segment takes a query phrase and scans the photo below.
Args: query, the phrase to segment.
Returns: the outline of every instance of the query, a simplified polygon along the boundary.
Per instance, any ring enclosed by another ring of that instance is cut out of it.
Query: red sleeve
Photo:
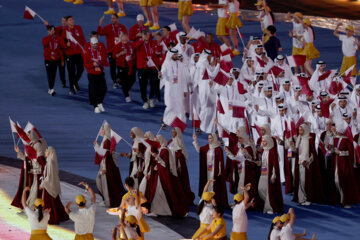
[[[80,34],[79,39],[79,43],[83,46],[86,42],[86,40],[81,27],[79,26],[78,25],[78,29],[80,33],[79,36]]]
[[[103,43],[100,51],[101,57],[101,65],[104,66],[109,66],[109,64],[107,60],[107,52],[105,47]]]
[[[120,44],[117,44],[113,47],[112,52],[112,58],[114,59],[118,58],[115,56],[120,52],[120,48],[121,50]]]
[[[137,32],[137,25],[132,26],[129,30],[129,39],[132,41],[136,41],[137,37],[136,38]]]
[[[51,39],[49,36],[47,36],[42,39],[42,43],[44,47],[48,47]]]
[[[128,34],[128,32],[125,26],[121,24],[119,24],[120,27],[122,32]]]
[[[105,28],[106,27],[101,27],[100,24],[97,28],[97,34],[101,36],[102,36],[106,35]]]
[[[61,45],[63,49],[65,49],[69,48],[67,45],[67,41],[68,41],[66,37],[66,30],[65,28],[62,32],[61,36],[60,37],[60,45]]]

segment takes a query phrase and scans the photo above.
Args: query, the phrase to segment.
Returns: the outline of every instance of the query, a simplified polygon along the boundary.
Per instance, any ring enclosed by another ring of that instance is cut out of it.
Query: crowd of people
[[[345,34],[339,33],[340,23],[333,33],[342,43],[343,60],[340,72],[326,69],[325,61],[317,60],[316,69],[312,69],[312,60],[321,57],[314,45],[315,33],[310,21],[298,12],[286,15],[294,26],[289,34],[293,42],[292,57],[284,57],[280,41],[276,36],[276,29],[273,14],[265,0],[259,0],[256,4],[259,14],[257,20],[261,21],[261,37],[253,37],[244,47],[241,68],[234,67],[231,59],[240,54],[237,35],[244,40],[239,30],[242,25],[239,15],[239,2],[235,0],[219,0],[219,4],[212,6],[218,9],[216,35],[223,45],[215,43],[213,34],[200,32],[187,24],[192,13],[191,1],[179,1],[179,16],[184,32],[178,32],[175,23],[164,27],[159,31],[150,33],[148,26],[159,29],[156,6],[141,5],[147,21],[142,14],[137,15],[137,23],[128,29],[118,22],[119,14],[111,12],[111,24],[102,27],[105,18],[100,19],[98,29],[92,33],[87,44],[80,26],[74,24],[74,19],[70,16],[63,18],[63,26],[55,27],[47,24],[49,36],[43,39],[45,60],[49,83],[49,94],[54,94],[54,82],[57,65],[62,77],[65,62],[68,70],[70,93],[74,95],[79,88],[78,84],[84,65],[88,73],[90,102],[96,113],[106,111],[102,105],[106,91],[104,67],[109,65],[114,88],[122,87],[126,102],[131,102],[130,91],[138,76],[144,110],[155,106],[155,98],[160,101],[160,89],[164,88],[165,109],[163,119],[163,127],[172,126],[172,139],[168,142],[164,136],[142,131],[138,126],[131,129],[132,144],[130,153],[121,153],[119,157],[130,158],[129,177],[124,181],[128,192],[124,189],[119,171],[114,139],[115,134],[106,121],[101,127],[102,143],[93,142],[96,152],[95,162],[99,167],[96,183],[103,200],[102,205],[117,210],[121,218],[120,225],[114,229],[113,239],[118,239],[118,227],[121,239],[143,239],[145,233],[150,230],[142,216],[146,212],[141,206],[146,207],[150,215],[185,217],[196,196],[191,190],[187,164],[188,156],[182,133],[186,127],[187,118],[191,120],[193,129],[193,146],[199,154],[199,183],[198,196],[202,199],[197,210],[201,224],[193,239],[226,239],[226,223],[222,217],[225,208],[229,208],[227,185],[234,196],[233,220],[234,224],[230,239],[246,239],[247,225],[246,209],[260,211],[269,214],[284,213],[282,185],[285,185],[285,194],[293,194],[293,201],[305,206],[312,204],[339,204],[346,209],[360,202],[360,142],[357,109],[360,105],[360,84],[356,84],[356,51],[360,45],[354,34],[354,26],[345,26]],[[14,206],[21,207],[20,198],[25,186],[31,187],[26,206],[34,208],[37,197],[43,196],[44,207],[51,209],[48,223],[57,223],[67,219],[68,206],[64,209],[58,195],[60,191],[55,149],[48,147],[37,131],[29,130],[20,135],[24,142],[26,154],[22,154],[19,148],[15,147],[18,157],[24,160],[18,192],[13,202]],[[302,239],[302,234],[292,234],[292,228],[296,217],[291,209],[288,214],[274,219],[268,239]],[[208,144],[199,147],[197,136],[205,132],[208,137]],[[106,46],[99,41],[98,36],[106,36]],[[150,96],[146,95],[148,82],[150,82]],[[14,129],[19,133],[20,127],[15,124]]]

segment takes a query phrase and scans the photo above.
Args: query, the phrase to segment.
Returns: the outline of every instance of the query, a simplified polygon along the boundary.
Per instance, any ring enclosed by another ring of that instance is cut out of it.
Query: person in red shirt
[[[48,93],[53,96],[54,94],[55,96],[54,83],[55,83],[56,73],[58,65],[64,65],[64,58],[61,52],[60,48],[59,41],[55,34],[55,27],[52,25],[48,25],[47,28],[48,32],[48,36],[47,36],[42,39],[42,43],[44,47],[44,54],[45,64],[47,75],[49,87]]]
[[[137,20],[137,24],[133,25],[129,30],[129,39],[134,42],[139,40],[140,38],[141,40],[142,32],[145,30],[147,30],[147,28],[148,27],[144,26],[144,16],[142,14],[138,14],[136,20]]]
[[[100,41],[98,43],[98,48],[104,49],[105,53],[106,51],[106,49],[105,44]],[[91,31],[90,34],[90,40],[92,37],[96,37],[98,40],[98,33],[95,31]],[[83,48],[84,50],[85,51],[91,48],[91,44],[92,43],[88,42],[86,43],[85,44]]]
[[[136,49],[136,54],[137,58],[136,60],[138,71],[138,75],[140,87],[141,96],[144,103],[142,108],[146,109],[155,107],[154,99],[155,93],[159,101],[160,99],[159,80],[157,76],[157,71],[154,63],[155,53],[155,49],[156,43],[150,39],[151,34],[147,31],[143,31],[140,39],[135,43]],[[147,85],[150,80],[150,91],[149,100],[147,97]]]
[[[65,50],[67,66],[69,80],[70,96],[76,93],[75,89],[80,90],[78,83],[80,79],[84,69],[82,56],[83,52],[83,46],[86,41],[82,29],[79,25],[76,25],[72,16],[67,16],[66,18],[67,24],[67,28],[63,29],[61,37],[61,42],[62,46]]]
[[[162,28],[163,40],[166,46],[169,46],[170,42],[171,44],[172,42],[175,47],[178,42],[176,38],[176,34],[179,32],[177,30],[172,32],[171,33],[171,28],[168,26],[166,26]]]
[[[166,53],[168,49],[166,44],[163,39],[161,32],[157,31],[154,35],[156,43],[155,46],[155,54],[154,59],[153,59],[159,70],[161,67],[165,59]]]
[[[110,73],[114,84],[113,86],[115,89],[119,87],[117,76],[118,74],[116,70],[116,60],[112,57],[113,53],[113,49],[115,45],[116,44],[120,42],[120,35],[123,33],[127,34],[127,30],[126,27],[118,22],[118,15],[116,14],[112,14],[111,17],[111,24],[109,24],[103,27],[101,27],[104,21],[104,16],[100,18],[99,23],[99,25],[97,29],[97,33],[101,36],[105,36],[106,38],[107,47],[108,51],[108,58],[110,65]]]
[[[109,66],[109,64],[107,61],[106,51],[104,48],[100,48],[98,39],[96,37],[92,37],[90,40],[91,47],[87,49],[84,54],[84,65],[88,73],[88,84],[89,98],[90,104],[94,106],[94,112],[97,113],[104,112],[105,110],[102,104],[106,93],[107,92],[107,88],[104,71],[104,67]]]
[[[60,79],[62,83],[62,87],[65,88],[66,88],[66,84],[65,69],[65,62],[64,60],[64,65],[60,64],[58,66]],[[67,25],[67,23],[65,17],[61,17],[63,18],[61,19],[62,25],[55,27],[55,33],[56,37],[60,39],[63,29],[65,29]],[[61,44],[59,44],[60,50],[63,57],[65,60],[65,50],[63,49]],[[49,25],[49,23],[45,20],[43,21],[46,27],[46,29]]]
[[[203,37],[201,37],[197,40],[203,45],[203,49],[207,49],[211,51],[213,57],[218,58],[220,58],[221,54],[221,52],[220,45],[214,42],[214,35],[211,33],[207,33],[205,40],[205,42]]]
[[[129,92],[136,80],[136,76],[135,55],[135,48],[133,43],[129,42],[129,38],[127,34],[121,34],[121,42],[115,45],[113,49],[113,59],[116,59],[116,63],[118,70],[118,77],[117,77],[120,81],[125,98],[125,102],[131,102],[131,100]]]

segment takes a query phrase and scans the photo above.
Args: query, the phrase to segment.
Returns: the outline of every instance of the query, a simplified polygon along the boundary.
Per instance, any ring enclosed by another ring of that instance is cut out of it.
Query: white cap
[[[90,43],[93,44],[98,44],[98,38],[94,37],[91,37],[90,39]]]
[[[142,14],[138,14],[136,18],[137,21],[144,21],[144,16]]]

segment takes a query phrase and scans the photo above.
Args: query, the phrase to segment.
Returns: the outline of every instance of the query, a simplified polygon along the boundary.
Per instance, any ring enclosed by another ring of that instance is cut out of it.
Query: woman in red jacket
[[[54,85],[56,77],[57,66],[61,64],[63,67],[64,65],[64,58],[62,53],[60,49],[60,44],[58,40],[57,36],[55,36],[55,28],[52,24],[47,27],[48,32],[48,36],[47,36],[42,39],[42,43],[44,47],[44,58],[48,81],[49,86],[48,93],[53,96],[55,95]]]
[[[97,113],[104,112],[105,110],[102,103],[106,93],[107,89],[105,77],[104,72],[104,67],[110,65],[107,61],[107,57],[105,49],[101,48],[98,48],[98,39],[95,37],[90,38],[91,48],[86,49],[84,56],[84,65],[88,73],[88,83],[89,83],[88,87],[90,104],[94,106],[94,112]]]

